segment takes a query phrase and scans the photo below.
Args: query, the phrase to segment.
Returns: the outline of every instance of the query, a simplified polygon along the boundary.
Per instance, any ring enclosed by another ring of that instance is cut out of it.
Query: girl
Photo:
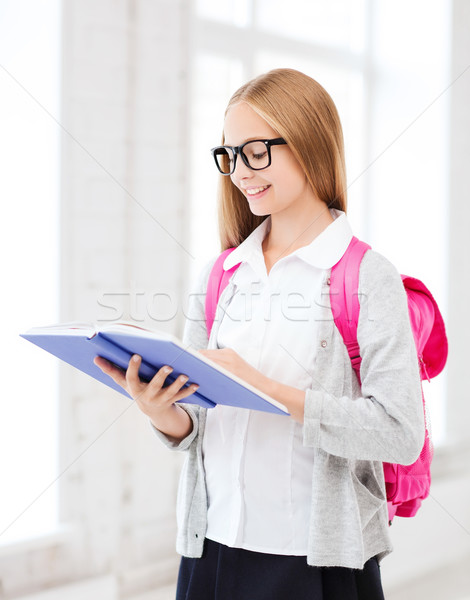
[[[328,278],[331,268],[341,259],[353,236],[346,214],[346,182],[342,130],[333,100],[317,82],[296,70],[277,69],[249,81],[232,96],[225,114],[222,145],[212,150],[220,175],[219,226],[222,249],[237,247],[224,261],[225,271],[240,263],[220,298],[210,337],[205,324],[204,299],[213,257],[202,271],[191,302],[183,341],[288,407],[289,417],[223,406],[208,410],[189,404],[174,404],[195,391],[180,378],[165,388],[165,367],[147,385],[138,378],[139,357],[134,356],[125,375],[99,358],[97,364],[132,395],[152,423],[158,436],[171,448],[188,451],[179,487],[177,550],[181,555],[177,600],[381,600],[383,596],[378,562],[391,551],[382,461],[410,464],[418,457],[425,435],[418,364],[408,315],[406,295],[397,269],[381,255],[369,249],[362,260],[358,292],[361,305],[358,333],[362,359],[360,387],[342,338],[333,321],[329,299]]]

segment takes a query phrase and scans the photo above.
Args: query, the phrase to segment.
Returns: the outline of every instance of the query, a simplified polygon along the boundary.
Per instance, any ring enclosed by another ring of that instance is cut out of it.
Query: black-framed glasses
[[[211,149],[216,165],[220,173],[224,175],[230,175],[235,171],[236,165],[237,155],[240,155],[245,165],[253,170],[261,170],[271,166],[271,146],[288,144],[283,138],[277,138],[265,140],[250,140],[239,146],[218,146]]]

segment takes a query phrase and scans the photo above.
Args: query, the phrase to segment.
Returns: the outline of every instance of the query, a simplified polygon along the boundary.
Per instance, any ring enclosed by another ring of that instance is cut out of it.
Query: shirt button
[[[329,285],[331,285],[331,281],[329,277],[327,280],[327,285],[331,286]]]
[[[321,343],[321,347],[324,348],[327,346],[327,342],[326,340],[322,340]]]

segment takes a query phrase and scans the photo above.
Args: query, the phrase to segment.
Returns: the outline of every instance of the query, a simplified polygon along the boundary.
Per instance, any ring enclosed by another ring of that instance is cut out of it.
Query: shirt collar
[[[248,262],[261,253],[262,255],[262,243],[265,237],[270,230],[271,226],[271,217],[270,215],[237,247],[227,256],[223,264],[224,270],[228,270],[240,262]]]
[[[347,248],[353,236],[353,233],[345,212],[335,209],[329,209],[334,221],[321,232],[311,243],[292,252],[287,256],[297,256],[306,262],[319,269],[328,269],[332,267],[340,260]],[[228,255],[223,264],[224,270],[228,270],[240,262],[251,262],[262,257],[262,242],[271,228],[271,216],[269,215],[237,248]]]

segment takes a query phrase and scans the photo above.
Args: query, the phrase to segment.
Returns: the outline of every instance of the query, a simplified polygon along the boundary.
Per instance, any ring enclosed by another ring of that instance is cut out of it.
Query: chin
[[[260,206],[259,208],[257,207],[254,208],[250,206],[251,213],[257,216],[266,216],[271,214],[271,212],[266,209],[267,210],[263,210]]]

